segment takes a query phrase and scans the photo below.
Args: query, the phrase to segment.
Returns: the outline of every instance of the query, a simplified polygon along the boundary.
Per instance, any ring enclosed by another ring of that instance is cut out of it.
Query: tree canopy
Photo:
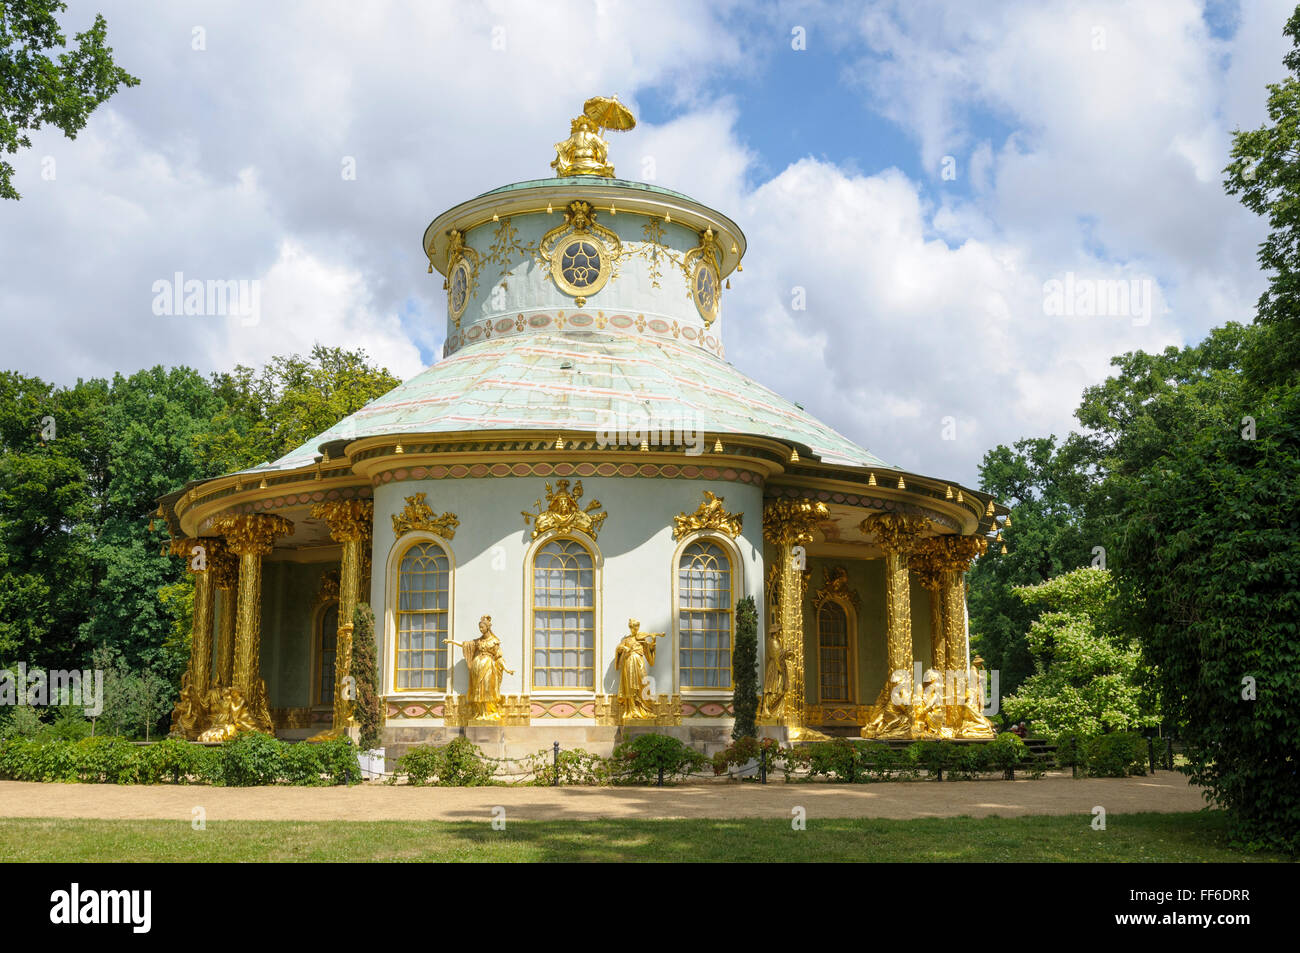
[[[122,88],[138,85],[140,81],[115,64],[111,49],[106,44],[107,26],[103,16],[97,13],[90,28],[75,35],[76,45],[52,58],[46,51],[63,49],[68,42],[55,16],[67,8],[61,0],[0,0],[0,146],[8,155],[31,146],[30,133],[49,123],[74,140],[95,109]],[[0,158],[0,197],[17,200],[20,196],[12,183],[14,166]]]

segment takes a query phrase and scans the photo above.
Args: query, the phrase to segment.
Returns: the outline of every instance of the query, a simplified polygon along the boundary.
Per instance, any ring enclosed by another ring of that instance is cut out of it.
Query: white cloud
[[[2,365],[64,381],[160,363],[219,369],[321,344],[363,347],[402,376],[438,355],[445,321],[438,276],[427,276],[418,241],[426,223],[451,204],[508,182],[549,176],[550,149],[586,95],[615,91],[635,109],[650,89],[679,114],[614,139],[611,154],[621,176],[641,178],[643,156],[654,156],[657,183],[687,193],[733,217],[750,237],[745,269],[724,302],[727,354],[738,366],[894,464],[971,482],[980,456],[994,443],[1069,428],[1081,389],[1104,378],[1114,353],[1194,341],[1225,319],[1248,320],[1262,283],[1253,259],[1263,226],[1221,191],[1231,128],[1263,122],[1264,83],[1281,78],[1286,4],[1245,4],[1232,39],[1215,39],[1191,1],[948,4],[878,3],[862,16],[800,2],[763,10],[682,2],[663,4],[314,4],[308,7],[214,3],[111,7],[107,14],[114,55],[145,82],[102,106],[75,142],[44,130],[17,160],[23,202],[6,204],[0,237]],[[785,38],[794,22],[833,40],[803,55],[836,55],[852,66],[854,88],[913,137],[929,178],[917,182],[895,169],[855,171],[807,158],[748,187],[764,160],[742,134],[764,120],[728,85],[769,67],[761,39]],[[262,320],[157,317],[150,312],[151,282],[179,271],[200,279],[254,278],[263,281]],[[1042,283],[1065,276],[1148,279],[1155,294],[1152,322],[1045,316]],[[956,155],[961,187],[947,187],[939,175],[941,156]],[[57,159],[57,179],[41,180],[40,159]],[[792,287],[805,288],[807,311],[792,311]],[[206,50],[190,46],[195,24],[205,29]],[[345,156],[356,160],[355,181],[340,175]],[[956,420],[956,441],[941,439],[946,417]]]

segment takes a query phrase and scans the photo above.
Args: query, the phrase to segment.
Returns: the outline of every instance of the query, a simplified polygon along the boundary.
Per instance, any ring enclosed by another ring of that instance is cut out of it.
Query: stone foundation
[[[410,748],[419,745],[443,745],[458,737],[465,737],[491,758],[523,758],[541,751],[549,752],[557,740],[563,750],[581,749],[608,758],[617,744],[645,734],[659,734],[676,738],[709,756],[731,745],[731,724],[666,726],[642,725],[617,727],[557,722],[553,724],[534,724],[527,726],[479,726],[455,727],[438,724],[385,726],[382,735],[389,771],[394,769],[397,759]],[[758,727],[759,737],[772,737],[784,744],[788,741],[784,727]]]

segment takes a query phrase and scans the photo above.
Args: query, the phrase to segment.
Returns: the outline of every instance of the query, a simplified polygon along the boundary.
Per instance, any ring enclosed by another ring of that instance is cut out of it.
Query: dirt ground
[[[1037,780],[932,782],[922,781],[848,785],[817,783],[693,783],[661,788],[529,787],[450,788],[397,786],[369,783],[348,788],[151,786],[0,782],[0,816],[38,818],[153,819],[191,819],[193,807],[203,806],[208,820],[444,820],[481,820],[499,805],[515,820],[593,819],[615,817],[668,818],[788,817],[796,805],[805,808],[809,816],[893,818],[1090,814],[1097,805],[1112,813],[1197,811],[1206,805],[1199,790],[1178,773],[1160,772],[1153,776],[1118,779],[1079,779],[1054,774]]]

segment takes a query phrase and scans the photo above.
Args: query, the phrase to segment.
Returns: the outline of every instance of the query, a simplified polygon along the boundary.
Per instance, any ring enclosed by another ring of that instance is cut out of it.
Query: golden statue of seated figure
[[[587,175],[610,177],[614,176],[614,167],[607,161],[608,145],[598,134],[596,125],[586,116],[578,116],[571,121],[571,133],[568,139],[555,144],[556,158],[550,163],[560,177]]]

